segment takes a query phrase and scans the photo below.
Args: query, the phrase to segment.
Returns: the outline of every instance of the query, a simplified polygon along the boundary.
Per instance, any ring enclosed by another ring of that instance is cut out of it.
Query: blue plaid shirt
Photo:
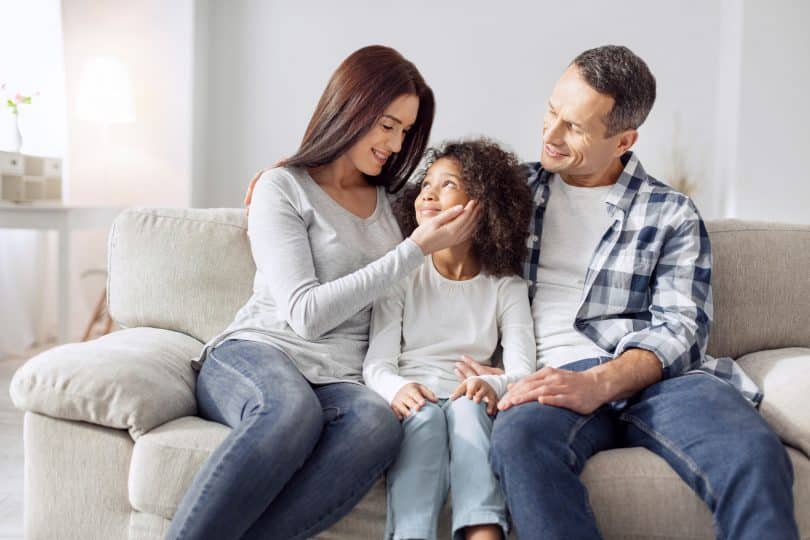
[[[637,348],[653,352],[663,364],[663,379],[699,370],[727,381],[757,407],[762,399],[761,391],[731,358],[713,358],[704,354],[712,318],[711,249],[706,228],[693,202],[687,197],[646,174],[637,157],[630,151],[621,157],[625,168],[606,198],[607,212],[614,222],[603,236],[592,257],[586,275],[582,298],[574,323],[576,329],[615,358],[628,349]],[[541,163],[528,163],[528,179],[535,205],[528,243],[528,254],[524,271],[533,297],[537,284],[543,218],[549,195],[549,184],[552,174],[542,168]]]

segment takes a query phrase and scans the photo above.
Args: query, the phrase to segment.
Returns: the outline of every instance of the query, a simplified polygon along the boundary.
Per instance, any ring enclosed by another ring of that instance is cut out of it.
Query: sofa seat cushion
[[[705,505],[663,460],[642,447],[601,451],[589,460],[582,474],[600,528],[605,538],[649,538],[714,539],[711,515]],[[231,431],[225,426],[193,417],[185,417],[168,423],[139,438],[135,443],[129,477],[129,498],[134,510],[168,520],[173,516],[180,501],[202,463]],[[382,537],[385,521],[385,487],[381,479],[355,509],[327,531],[318,535],[318,539],[377,538]],[[810,526],[810,461],[799,451],[789,448],[789,454],[794,466],[795,482],[796,513],[803,528]],[[439,529],[445,538],[448,534],[449,514],[445,507]]]
[[[134,328],[116,332],[90,342],[70,344],[52,348],[30,359],[17,370],[10,385],[10,393],[15,406],[21,409],[61,419],[82,421],[106,427],[129,430],[133,439],[161,424],[176,418],[196,413],[195,385],[196,376],[190,365],[190,359],[198,355],[203,345],[199,341],[181,333],[153,328]]]
[[[810,348],[781,348],[753,353],[742,356],[736,361],[761,389],[764,397],[759,409],[764,418],[785,443],[802,451],[806,456],[810,458]]]
[[[142,436],[136,441],[129,473],[129,498],[133,508],[138,511],[157,515],[171,520],[183,495],[189,487],[194,476],[205,460],[230,432],[230,428],[221,424],[204,420],[198,417],[187,416],[167,423]]]

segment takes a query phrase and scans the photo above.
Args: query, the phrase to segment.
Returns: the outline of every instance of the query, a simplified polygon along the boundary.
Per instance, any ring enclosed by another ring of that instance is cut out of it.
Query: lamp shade
[[[96,57],[88,59],[81,76],[77,104],[77,114],[80,119],[97,124],[130,123],[135,121],[135,111],[132,86],[128,71],[122,62],[114,57]]]

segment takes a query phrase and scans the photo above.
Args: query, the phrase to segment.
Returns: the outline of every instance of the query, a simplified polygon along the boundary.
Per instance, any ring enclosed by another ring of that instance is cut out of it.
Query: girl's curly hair
[[[421,185],[431,165],[441,158],[454,159],[460,169],[464,189],[470,198],[477,200],[480,208],[480,219],[472,237],[472,249],[482,266],[483,271],[496,277],[522,274],[522,267],[526,254],[526,241],[532,208],[531,195],[524,172],[515,155],[503,149],[490,139],[479,139],[446,142],[437,148],[431,148],[427,151],[425,165],[415,176],[415,182],[409,182],[393,205],[394,212],[404,235],[409,236],[417,226],[414,204],[421,190]]]

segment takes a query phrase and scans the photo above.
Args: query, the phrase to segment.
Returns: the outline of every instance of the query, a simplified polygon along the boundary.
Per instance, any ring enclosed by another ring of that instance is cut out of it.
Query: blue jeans
[[[477,404],[463,396],[455,401],[439,400],[438,404],[427,402],[420,410],[404,419],[403,424],[405,435],[399,456],[387,474],[387,519],[385,539],[436,539],[438,518],[449,489],[452,485],[453,538],[464,539],[464,527],[473,525],[496,524],[502,528],[505,538],[508,531],[504,497],[488,463],[492,418],[487,415],[485,402]]]
[[[242,340],[229,340],[210,351],[197,380],[197,398],[200,416],[234,428],[204,464],[178,507],[167,535],[168,539],[289,539],[308,538],[329,527],[350,511],[396,458],[402,438],[402,427],[383,399],[363,385],[340,383],[312,386],[284,353],[270,345]]]
[[[491,462],[505,493],[517,536],[522,539],[597,539],[601,537],[588,501],[588,494],[579,477],[588,459],[599,451],[619,447],[643,447],[662,457],[706,503],[713,514],[717,539],[799,539],[792,498],[793,469],[782,443],[754,408],[730,385],[707,374],[690,374],[661,381],[636,394],[620,409],[607,405],[585,417],[567,409],[542,405],[535,401],[500,412],[493,427]]]

